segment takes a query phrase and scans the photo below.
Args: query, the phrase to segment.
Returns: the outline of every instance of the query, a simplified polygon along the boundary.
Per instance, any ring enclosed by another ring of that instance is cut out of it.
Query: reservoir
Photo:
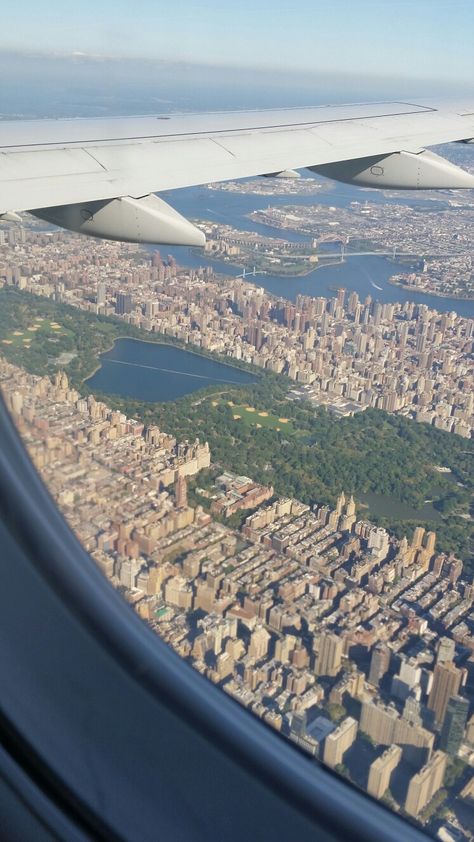
[[[246,371],[173,346],[131,339],[120,339],[115,342],[113,349],[101,355],[101,366],[87,382],[94,391],[127,397],[142,401],[159,402],[175,400],[200,389],[215,385],[236,386],[256,382],[256,376]]]

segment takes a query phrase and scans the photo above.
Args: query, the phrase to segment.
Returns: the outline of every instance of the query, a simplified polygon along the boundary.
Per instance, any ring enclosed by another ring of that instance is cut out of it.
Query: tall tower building
[[[412,692],[419,695],[420,691],[421,669],[418,665],[416,659],[408,658],[402,656],[400,664],[399,674],[392,679],[392,695],[404,701],[408,696]]]
[[[440,637],[438,645],[436,662],[441,663],[452,662],[454,658],[455,652],[455,642],[452,638],[446,637]]]
[[[353,495],[351,495],[346,507],[346,516],[351,517],[355,515],[356,511],[356,506]]]
[[[409,561],[411,554],[409,551],[408,541],[405,535],[401,540],[399,545],[398,552],[398,556],[403,562],[405,566],[410,563]]]
[[[422,527],[416,527],[413,535],[412,542],[412,546],[416,548],[421,548],[422,546],[425,529]]]
[[[367,347],[367,334],[360,332],[356,338],[356,350],[359,355],[364,355]]]
[[[178,477],[175,483],[175,502],[177,508],[185,508],[187,505],[187,484],[185,476],[178,476]]]
[[[390,784],[391,775],[399,763],[402,756],[402,750],[400,746],[393,744],[378,758],[371,764],[369,774],[367,790],[372,796],[378,799],[382,798]]]
[[[354,291],[353,291],[349,294],[348,305],[348,309],[349,313],[353,314],[355,311],[358,304],[359,306],[359,301],[358,294]]]
[[[463,562],[459,559],[449,557],[448,562],[448,576],[451,583],[456,583],[462,572],[463,566]]]
[[[248,651],[249,656],[258,660],[259,660],[266,656],[268,651],[268,646],[270,639],[270,635],[263,626],[257,626],[251,636]]]
[[[372,701],[363,701],[359,726],[361,731],[367,734],[378,744],[389,746],[394,743],[401,745],[405,759],[415,763],[430,757],[434,741],[434,734],[418,725],[409,722],[401,717],[393,705],[386,705]]]
[[[447,756],[443,751],[436,751],[430,760],[410,781],[405,805],[405,809],[408,814],[415,817],[422,811],[442,785],[446,768]]]
[[[382,643],[378,643],[373,649],[372,654],[368,679],[369,683],[374,686],[378,687],[383,677],[389,669],[391,653],[389,647]]]
[[[343,640],[336,634],[327,632],[323,632],[320,637],[319,643],[319,647],[316,665],[316,671],[318,675],[336,676],[339,671],[341,664],[343,649]]]
[[[318,748],[318,743],[311,735],[307,733],[307,718],[306,711],[294,712],[292,716],[290,734],[290,738],[302,748],[313,756],[316,755]]]
[[[292,716],[291,723],[291,735],[299,737],[306,735],[307,719],[307,715],[305,710],[300,711],[295,711]]]
[[[352,527],[356,521],[356,505],[352,494],[345,508],[345,512],[341,517],[339,525],[339,529],[342,531],[350,531]]]
[[[346,717],[341,723],[336,730],[329,734],[326,739],[324,749],[324,763],[332,768],[334,768],[342,762],[345,753],[355,741],[357,735],[358,725],[357,721],[351,717]]]
[[[389,707],[373,701],[363,701],[360,720],[360,730],[367,734],[378,744],[385,745],[391,745],[394,741],[394,737],[399,717],[395,707]]]
[[[129,314],[132,310],[132,298],[130,294],[118,293],[116,299],[115,312],[120,315]]]
[[[405,701],[402,717],[406,721],[416,725],[422,726],[421,706],[419,701],[414,693],[410,691]]]
[[[448,704],[450,698],[458,693],[461,682],[462,672],[450,661],[445,663],[437,663],[434,670],[433,684],[428,699],[428,708],[434,711],[436,725],[440,728],[443,724]]]
[[[105,305],[106,301],[106,284],[103,282],[99,282],[97,286],[97,305],[101,306]]]
[[[344,507],[346,503],[346,499],[344,493],[345,492],[342,492],[337,501],[336,508],[338,515],[341,515]]]
[[[436,532],[431,531],[426,534],[425,538],[426,544],[425,544],[427,552],[433,555],[435,550],[436,536]]]
[[[459,695],[455,695],[450,698],[448,703],[440,740],[440,748],[448,754],[452,756],[456,755],[463,741],[469,708],[469,700]]]

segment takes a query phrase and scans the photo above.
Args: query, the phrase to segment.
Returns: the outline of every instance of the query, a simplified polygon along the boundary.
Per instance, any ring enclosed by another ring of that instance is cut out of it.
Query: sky
[[[2,3],[0,50],[73,53],[130,57],[172,61],[309,71],[318,71],[401,77],[441,79],[466,82],[474,79],[474,52],[471,45],[474,28],[474,0],[305,0],[284,3],[279,0],[238,0],[234,3],[212,0],[82,0],[78,3],[66,3],[62,0],[23,0],[20,4]]]
[[[265,108],[390,99],[407,100],[456,95],[469,100],[474,94],[474,51],[471,43],[474,30],[474,0],[289,0],[166,0],[81,0],[77,3],[66,3],[62,0],[26,0],[2,4],[0,36],[0,119],[135,114]]]

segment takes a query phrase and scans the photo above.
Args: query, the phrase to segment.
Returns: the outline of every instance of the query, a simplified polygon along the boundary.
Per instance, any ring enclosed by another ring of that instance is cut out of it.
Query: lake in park
[[[114,394],[143,401],[158,402],[175,400],[200,389],[215,385],[236,386],[256,382],[256,376],[233,366],[218,362],[201,355],[169,345],[130,339],[118,339],[111,350],[100,356],[101,366],[87,382],[94,391],[106,394]]]
[[[442,519],[439,511],[437,511],[431,502],[425,502],[421,509],[416,509],[409,505],[396,500],[393,498],[385,495],[373,493],[357,494],[356,496],[358,501],[364,503],[372,515],[383,517],[388,517],[394,520],[414,520],[419,522],[428,521],[439,521]]]

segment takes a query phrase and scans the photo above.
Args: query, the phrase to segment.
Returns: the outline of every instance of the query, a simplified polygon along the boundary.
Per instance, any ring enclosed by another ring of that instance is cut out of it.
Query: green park
[[[112,407],[173,434],[179,440],[199,438],[209,442],[214,466],[249,475],[258,482],[273,486],[277,495],[292,496],[311,505],[318,503],[333,504],[340,491],[353,495],[360,504],[360,495],[378,495],[388,502],[382,515],[371,508],[360,508],[358,514],[409,538],[417,524],[437,532],[437,549],[456,553],[474,573],[472,530],[473,470],[474,443],[456,435],[381,410],[369,409],[355,416],[337,419],[324,408],[315,409],[307,404],[288,400],[290,379],[241,363],[243,367],[257,375],[255,382],[243,385],[211,386],[178,399],[159,403],[144,402],[122,395],[95,395]],[[100,316],[57,302],[7,288],[0,290],[0,351],[7,359],[35,374],[53,374],[63,353],[68,351],[70,360],[63,366],[72,384],[84,395],[92,391],[87,379],[98,366],[101,354],[112,347],[117,338],[128,337],[186,347],[170,337],[147,333],[116,318]],[[430,500],[437,519],[425,518],[425,502]],[[402,503],[410,508],[401,517],[396,505]],[[20,334],[36,337],[26,344]],[[38,331],[28,331],[29,327],[38,325]],[[206,354],[220,361],[219,355]]]

